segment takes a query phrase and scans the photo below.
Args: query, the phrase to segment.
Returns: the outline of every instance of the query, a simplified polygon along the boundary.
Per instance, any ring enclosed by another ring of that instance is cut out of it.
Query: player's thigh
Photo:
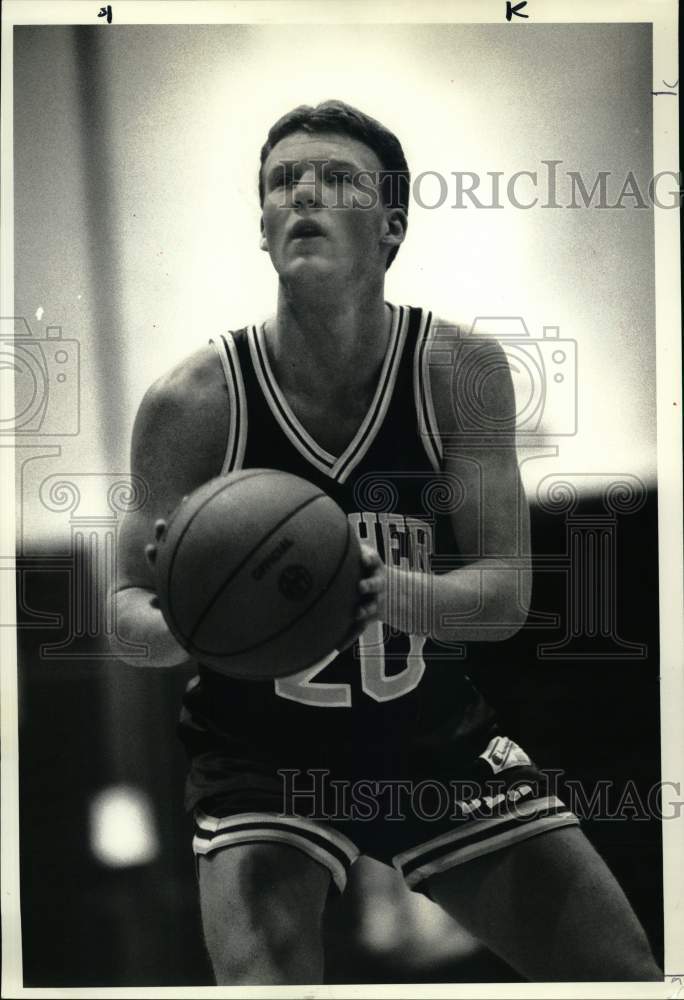
[[[532,980],[645,980],[662,978],[644,932],[625,895],[610,870],[577,826],[548,831],[433,876],[428,883],[430,896],[466,928],[520,972]]]
[[[198,858],[200,901],[205,939],[215,970],[222,969],[238,980],[257,955],[261,962],[282,968],[297,961],[297,956],[314,958],[321,947],[321,921],[330,883],[329,872],[306,854],[290,845],[266,842],[229,846]]]

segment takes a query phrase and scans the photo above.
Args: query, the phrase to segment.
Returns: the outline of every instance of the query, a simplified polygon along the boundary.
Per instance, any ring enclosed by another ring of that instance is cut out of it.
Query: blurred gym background
[[[201,938],[187,819],[181,810],[184,761],[174,731],[187,670],[144,671],[109,657],[107,639],[113,627],[102,597],[115,566],[115,538],[122,511],[142,497],[125,486],[131,427],[141,396],[152,380],[217,332],[267,316],[277,287],[268,258],[258,250],[257,155],[270,123],[295,104],[339,97],[370,112],[399,134],[414,176],[435,171],[448,180],[448,199],[434,210],[411,204],[408,239],[388,275],[388,300],[424,304],[466,327],[479,317],[517,317],[511,349],[520,409],[532,414],[519,441],[525,486],[532,502],[536,579],[530,623],[513,641],[469,649],[466,662],[502,715],[505,730],[543,765],[564,771],[564,781],[579,782],[588,803],[596,788],[610,789],[584,829],[616,872],[658,950],[662,948],[661,828],[648,793],[660,779],[653,214],[626,198],[622,210],[546,208],[545,161],[558,161],[558,201],[569,201],[567,171],[580,171],[590,191],[599,171],[608,171],[608,197],[617,199],[629,170],[646,193],[652,156],[650,27],[634,25],[531,26],[513,38],[504,26],[401,25],[20,27],[14,33],[15,321],[3,320],[3,352],[12,351],[17,393],[16,441],[22,930],[25,986],[206,984],[212,981]],[[424,899],[407,893],[388,869],[370,862],[359,865],[349,892],[330,909],[328,982],[514,981],[517,977]],[[478,173],[487,202],[488,174],[538,171],[538,190],[521,178],[516,191],[521,201],[539,195],[538,207],[454,208],[454,171]],[[548,363],[553,351],[541,343],[545,329],[565,358],[563,389],[536,385],[526,358]],[[420,190],[425,204],[439,200],[439,182],[427,173]]]

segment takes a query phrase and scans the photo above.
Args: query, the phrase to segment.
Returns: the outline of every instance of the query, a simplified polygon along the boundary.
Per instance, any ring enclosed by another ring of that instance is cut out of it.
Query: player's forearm
[[[530,593],[531,574],[528,565],[503,561],[483,560],[445,574],[421,573],[393,568],[388,570],[384,620],[394,628],[407,633],[427,635],[440,642],[497,641],[509,638],[521,628],[527,617]]]
[[[112,598],[116,624],[116,635],[127,643],[147,648],[136,655],[127,650],[121,651],[121,659],[131,665],[146,667],[172,667],[188,661],[190,657],[186,651],[176,640],[168,628],[157,603],[156,596],[152,591],[143,588],[129,587],[114,594]],[[115,639],[112,646],[118,652]]]

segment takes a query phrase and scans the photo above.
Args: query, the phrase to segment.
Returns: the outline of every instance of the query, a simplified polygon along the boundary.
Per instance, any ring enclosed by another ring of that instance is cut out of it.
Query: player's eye
[[[327,182],[341,185],[350,183],[352,180],[352,176],[351,172],[348,168],[336,167],[331,165],[325,168],[324,173],[324,177]]]
[[[294,173],[291,166],[282,166],[274,169],[270,176],[271,188],[278,188],[291,185],[293,181]]]

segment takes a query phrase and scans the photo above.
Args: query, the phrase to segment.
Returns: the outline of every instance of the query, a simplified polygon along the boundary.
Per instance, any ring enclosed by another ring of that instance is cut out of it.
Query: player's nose
[[[317,174],[315,167],[311,166],[302,171],[293,185],[292,194],[294,204],[298,207],[321,205],[321,188],[322,184],[320,174]]]

